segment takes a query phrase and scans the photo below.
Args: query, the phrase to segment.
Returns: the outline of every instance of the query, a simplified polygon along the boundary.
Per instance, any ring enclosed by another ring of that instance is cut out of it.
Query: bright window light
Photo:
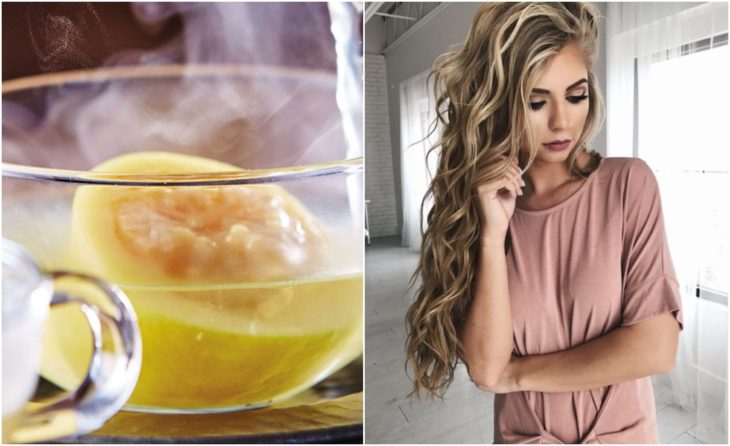
[[[640,77],[638,155],[654,168],[660,187],[666,227],[676,269],[696,268],[697,288],[724,295],[726,303],[728,288],[727,272],[728,256],[728,121],[728,45],[718,47],[663,61],[651,63],[647,68],[647,75]]]

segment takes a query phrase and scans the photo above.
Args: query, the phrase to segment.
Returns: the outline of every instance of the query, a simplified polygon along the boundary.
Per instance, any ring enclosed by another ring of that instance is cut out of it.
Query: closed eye
[[[568,101],[574,104],[580,103],[582,101],[588,98],[588,95],[586,94],[582,94],[584,95],[574,96],[569,96],[567,97]]]
[[[577,96],[573,95],[574,96],[567,96],[566,98],[569,102],[573,104],[577,104],[588,98],[587,94]],[[530,106],[533,111],[539,110],[546,104],[545,100],[537,102],[530,102]]]

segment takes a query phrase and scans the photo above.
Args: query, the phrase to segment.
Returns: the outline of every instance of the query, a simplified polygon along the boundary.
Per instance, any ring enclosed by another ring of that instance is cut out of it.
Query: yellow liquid
[[[362,274],[307,281],[254,283],[217,287],[122,287],[132,303],[137,314],[143,343],[142,368],[137,385],[127,404],[139,408],[163,410],[218,410],[260,405],[284,398],[307,388],[361,354],[363,333],[362,296]],[[76,386],[86,369],[90,355],[90,334],[80,328],[84,323],[79,309],[69,306],[52,312],[45,339],[46,345],[42,375],[66,389]]]
[[[138,317],[143,346],[141,375],[128,405],[151,410],[223,410],[265,404],[303,390],[362,352],[362,274],[333,276],[361,269],[356,250],[343,248],[360,246],[360,231],[325,227],[296,197],[277,184],[250,185],[185,187],[81,186],[74,192],[68,254],[62,268],[85,272],[121,286],[130,299]],[[43,376],[67,389],[76,386],[85,372],[91,355],[91,339],[79,308],[70,307],[52,311],[44,355]],[[203,158],[164,152],[134,152],[109,160],[93,169],[98,171],[149,174],[243,172],[234,166]],[[75,285],[65,292],[89,295]]]
[[[22,412],[19,409],[18,411],[7,415],[3,415],[2,422],[2,443],[5,444],[9,443],[14,442],[13,435],[15,430],[20,424]]]

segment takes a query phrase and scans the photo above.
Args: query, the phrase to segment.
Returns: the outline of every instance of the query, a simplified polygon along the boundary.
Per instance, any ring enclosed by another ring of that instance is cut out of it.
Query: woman
[[[442,57],[434,71],[442,133],[438,169],[428,191],[433,200],[415,279],[420,279],[416,299],[407,313],[407,355],[414,372],[414,389],[441,396],[451,382],[458,360],[462,360],[476,386],[495,393],[495,440],[499,443],[539,442],[558,443],[646,443],[659,442],[650,376],[673,369],[681,321],[679,290],[667,246],[656,179],[647,165],[637,158],[604,158],[586,149],[586,143],[600,125],[602,102],[592,64],[597,52],[597,11],[586,3],[492,3],[480,7],[463,48]]]

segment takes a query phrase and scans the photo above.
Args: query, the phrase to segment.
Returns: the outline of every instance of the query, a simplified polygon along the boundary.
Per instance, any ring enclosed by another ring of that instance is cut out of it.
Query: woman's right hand
[[[515,161],[508,171],[501,177],[493,181],[480,184],[477,188],[481,226],[481,240],[488,240],[503,241],[509,227],[509,222],[514,212],[517,196],[522,194],[522,188],[525,184],[521,177],[522,172]]]

